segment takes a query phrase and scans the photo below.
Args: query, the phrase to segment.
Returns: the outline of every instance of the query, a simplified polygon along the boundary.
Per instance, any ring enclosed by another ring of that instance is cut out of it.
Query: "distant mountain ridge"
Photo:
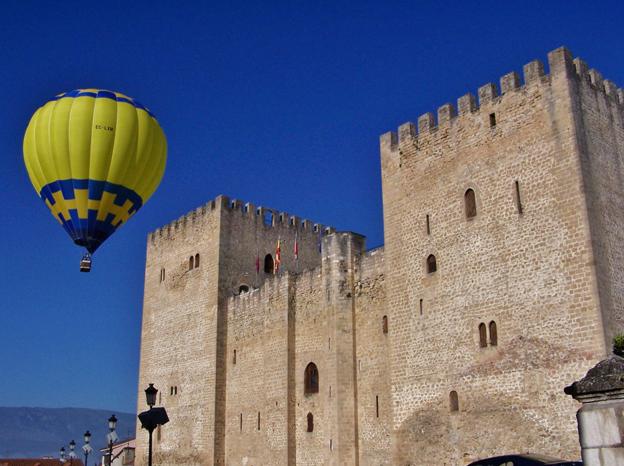
[[[91,444],[94,451],[89,456],[89,464],[92,465],[100,458],[99,449],[106,447],[106,436],[108,432],[107,419],[114,413],[118,420],[116,432],[121,440],[135,435],[136,418],[135,414],[83,408],[40,408],[18,407],[0,407],[0,457],[11,458],[33,458],[47,456],[58,458],[60,448],[64,446],[69,451],[68,443],[73,439],[76,443],[76,454],[83,459],[82,446],[84,442],[83,435],[87,429],[92,433]]]

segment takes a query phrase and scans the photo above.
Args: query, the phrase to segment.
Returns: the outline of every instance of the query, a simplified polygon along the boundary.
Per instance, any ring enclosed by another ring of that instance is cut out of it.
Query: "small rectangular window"
[[[491,113],[489,116],[490,127],[495,127],[496,125],[496,118],[495,113]]]
[[[523,209],[519,185],[519,181],[516,180],[514,184],[515,184],[515,194],[517,210],[519,214],[523,214]]]
[[[379,397],[380,396],[376,395],[376,416],[378,419],[379,415]]]
[[[422,317],[423,313],[423,299],[421,298],[419,302],[420,314]]]

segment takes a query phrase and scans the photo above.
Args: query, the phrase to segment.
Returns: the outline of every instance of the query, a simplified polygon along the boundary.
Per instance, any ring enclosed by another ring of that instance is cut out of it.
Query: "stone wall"
[[[160,402],[170,414],[171,422],[155,433],[154,457],[163,463],[193,465],[224,464],[226,455],[227,406],[226,399],[227,388],[228,330],[227,300],[244,286],[252,290],[263,287],[265,280],[273,280],[274,274],[264,272],[264,258],[268,253],[275,259],[277,242],[281,242],[282,269],[285,273],[317,267],[321,263],[320,243],[333,229],[286,213],[219,196],[214,200],[150,234],[148,240],[143,318],[138,411],[143,411],[144,389],[150,382],[160,389]],[[137,445],[137,464],[144,464],[146,456],[146,443],[140,438]],[[199,266],[189,267],[191,256],[194,262],[199,253]],[[294,253],[295,239],[298,244],[298,260]],[[256,257],[260,262],[260,271],[256,270]]]
[[[382,319],[385,314],[383,283],[383,250],[379,249],[363,255],[363,238],[349,233],[335,233],[323,239],[322,267],[300,273],[277,277],[266,282],[262,288],[231,298],[228,302],[228,342],[226,464],[274,465],[291,464],[321,465],[362,464],[389,464],[389,433],[390,405],[387,372],[388,335],[383,332]],[[304,387],[305,368],[313,362],[319,370],[319,393],[306,394]],[[257,413],[268,420],[257,430]],[[308,433],[308,413],[313,416],[313,431]]]
[[[450,103],[439,108],[437,122],[430,113],[419,118],[417,127],[410,123],[400,126],[398,136],[390,132],[381,138],[386,265],[386,292],[393,331],[391,335],[394,464],[462,464],[472,459],[506,452],[531,450],[569,458],[579,458],[574,421],[575,404],[564,398],[561,387],[582,375],[585,369],[605,355],[605,346],[579,152],[577,146],[572,82],[569,53],[561,48],[549,54],[550,75],[545,75],[541,63],[534,61],[524,67],[524,86],[515,72],[501,78],[501,96],[491,83],[479,89],[479,107],[470,93],[458,100],[459,116]],[[479,324],[497,323],[497,345],[480,346]],[[467,218],[464,195],[469,188],[476,194],[476,216]],[[437,271],[428,274],[425,261],[430,254],[436,255]],[[459,411],[450,412],[450,392],[458,394]]]
[[[605,346],[610,349],[613,336],[624,328],[624,281],[620,278],[624,267],[624,167],[624,95],[611,81],[603,80],[599,72],[589,69],[581,59],[575,59],[573,68],[569,67],[571,81],[578,145],[581,161],[591,237],[596,267],[596,274],[605,332]]]
[[[191,214],[151,234],[148,243],[145,278],[145,290],[141,344],[141,358],[138,391],[138,412],[146,410],[144,390],[150,382],[159,389],[158,404],[166,407],[170,420],[168,424],[154,433],[154,460],[156,464],[206,465],[212,463],[214,438],[214,394],[215,376],[218,260],[221,207],[220,203],[210,203]],[[137,465],[146,465],[147,435],[137,435]],[[200,253],[200,266],[189,270],[189,258]],[[164,269],[164,281],[160,278]]]

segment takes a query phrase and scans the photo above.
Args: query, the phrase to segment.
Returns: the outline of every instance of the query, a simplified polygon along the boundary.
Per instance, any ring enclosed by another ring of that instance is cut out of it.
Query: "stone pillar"
[[[565,393],[572,396],[583,404],[577,413],[578,428],[584,466],[607,466],[624,465],[624,358],[612,355],[589,370],[584,378],[565,388]]]

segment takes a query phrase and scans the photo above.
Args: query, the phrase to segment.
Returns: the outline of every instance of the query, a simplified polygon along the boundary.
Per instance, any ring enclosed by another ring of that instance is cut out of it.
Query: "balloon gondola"
[[[158,187],[164,173],[167,148],[166,138],[154,115],[144,106],[137,101],[120,93],[95,89],[79,89],[57,95],[47,102],[34,113],[25,132],[23,147],[24,159],[30,180],[39,196],[75,243],[87,250],[80,263],[80,270],[87,273],[91,268],[91,256],[105,240],[140,209]]]
[[[83,272],[90,272],[91,270],[91,263],[92,263],[90,254],[88,252],[83,255],[83,256],[80,263],[80,271]]]

